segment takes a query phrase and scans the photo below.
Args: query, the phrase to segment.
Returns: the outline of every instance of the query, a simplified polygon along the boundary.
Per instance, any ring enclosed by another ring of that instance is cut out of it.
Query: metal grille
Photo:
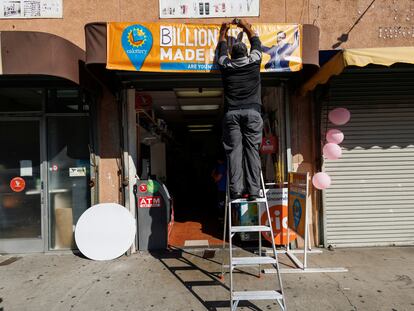
[[[340,160],[324,160],[324,169],[332,178],[332,186],[324,191],[324,214],[325,246],[332,245],[336,247],[406,245],[414,244],[414,71],[399,71],[387,70],[389,73],[381,73],[376,70],[364,74],[361,69],[359,72],[350,72],[342,74],[331,81],[329,94],[323,103],[321,130],[324,139],[326,129],[337,128],[343,131],[345,138],[341,145],[343,154]],[[327,122],[327,111],[337,107],[345,107],[351,111],[351,121],[343,126],[335,126]]]

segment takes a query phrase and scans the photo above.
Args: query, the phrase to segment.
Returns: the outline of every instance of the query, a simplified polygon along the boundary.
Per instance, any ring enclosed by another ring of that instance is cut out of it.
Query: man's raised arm
[[[237,21],[237,25],[242,28],[247,35],[249,39],[251,46],[250,53],[250,57],[255,61],[260,61],[262,56],[262,45],[260,40],[258,36],[252,28],[251,24],[250,24],[246,21],[242,19],[236,19]]]
[[[227,38],[227,34],[229,27],[230,29],[230,24],[228,23],[222,23],[220,30],[219,41],[217,49],[218,51],[218,64],[222,66],[225,64],[226,60],[228,60],[228,55]]]

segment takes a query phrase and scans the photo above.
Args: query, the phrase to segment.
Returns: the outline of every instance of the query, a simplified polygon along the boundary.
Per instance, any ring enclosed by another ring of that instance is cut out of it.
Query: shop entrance
[[[170,238],[170,244],[177,246],[205,244],[211,245],[220,244],[221,238],[219,216],[217,208],[217,189],[211,175],[218,157],[223,156],[221,141],[221,118],[223,110],[223,92],[221,88],[178,88],[173,90],[136,92],[136,105],[139,123],[138,132],[138,175],[143,179],[154,178],[166,184],[173,198],[174,216],[174,223]]]
[[[212,174],[218,160],[225,158],[221,140],[221,122],[223,114],[223,88],[209,88],[176,88],[168,90],[150,90],[136,91],[135,95],[138,126],[137,125],[138,149],[138,176],[143,179],[152,178],[165,183],[174,201],[174,224],[169,239],[170,245],[179,247],[188,246],[221,246],[223,231],[223,211],[218,208],[218,190]],[[278,137],[271,142],[276,144],[274,151],[262,156],[264,176],[267,181],[283,183],[286,169],[286,148],[284,114],[284,100],[282,87],[263,87],[263,95],[265,130],[265,136]]]
[[[204,122],[200,124],[190,124],[187,130],[180,133],[180,145],[169,149],[167,160],[167,176],[171,176],[171,190],[175,195],[175,221],[170,238],[170,244],[177,246],[196,246],[217,245],[221,243],[223,218],[223,210],[218,207],[218,190],[212,176],[218,160],[224,160],[224,153],[221,144],[221,130],[220,123]],[[221,178],[226,179],[225,174]]]
[[[74,249],[73,228],[82,212],[90,206],[90,184],[89,118],[88,113],[89,108],[86,102],[82,100],[80,91],[76,89],[16,88],[0,88],[0,253],[24,253],[63,249]]]

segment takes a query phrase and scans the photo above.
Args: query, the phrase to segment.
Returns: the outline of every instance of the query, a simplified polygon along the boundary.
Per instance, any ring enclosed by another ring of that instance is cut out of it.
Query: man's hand
[[[246,31],[250,30],[251,29],[251,25],[245,20],[243,19],[235,18],[232,22],[232,24],[235,24],[239,27]]]
[[[237,23],[237,26],[243,29],[247,34],[249,38],[249,39],[254,36],[255,36],[255,33],[252,28],[251,24],[249,24],[246,20],[242,19],[239,19],[237,18],[233,20],[233,23]]]
[[[230,23],[223,22],[220,29],[220,38],[225,38],[225,37],[227,34],[227,32],[230,27]]]
[[[220,29],[220,32],[227,32],[227,31],[230,27],[230,23],[223,22]]]

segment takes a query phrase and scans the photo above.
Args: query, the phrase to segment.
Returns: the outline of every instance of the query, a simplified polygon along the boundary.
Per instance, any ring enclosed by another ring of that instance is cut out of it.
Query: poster
[[[259,16],[260,10],[260,0],[208,0],[210,1],[202,0],[159,0],[159,14],[160,18],[206,18],[229,17],[236,17]]]
[[[127,23],[109,22],[107,29],[107,69],[154,72],[209,72],[219,70],[218,66],[215,62],[216,58],[215,50],[218,43],[220,24],[191,24],[157,23]],[[261,39],[263,53],[261,67],[261,72],[279,72],[298,71],[302,69],[302,49],[301,42],[302,26],[297,24],[253,24],[253,28]],[[240,28],[233,26],[229,29],[229,50],[231,45],[241,32]],[[242,39],[249,48],[248,36],[244,34]]]
[[[20,176],[33,176],[33,172],[32,161],[30,160],[20,160]]]
[[[86,176],[86,167],[72,167],[74,168],[69,168],[69,177],[82,177]]]
[[[266,189],[266,195],[268,203],[270,216],[272,224],[274,239],[276,245],[286,245],[290,241],[294,241],[296,237],[296,233],[291,230],[289,231],[290,236],[288,240],[288,188],[273,188],[269,189]],[[261,220],[261,224],[268,225],[268,219],[265,204],[261,204],[260,207]],[[271,242],[271,237],[270,232],[261,232],[265,239]]]
[[[306,205],[308,193],[308,174],[293,173],[289,173],[289,180],[288,211],[288,220],[289,228],[291,228],[299,235],[304,238],[305,237],[306,225],[307,209]]]
[[[63,0],[0,0],[0,18],[6,19],[25,18],[63,18]]]

